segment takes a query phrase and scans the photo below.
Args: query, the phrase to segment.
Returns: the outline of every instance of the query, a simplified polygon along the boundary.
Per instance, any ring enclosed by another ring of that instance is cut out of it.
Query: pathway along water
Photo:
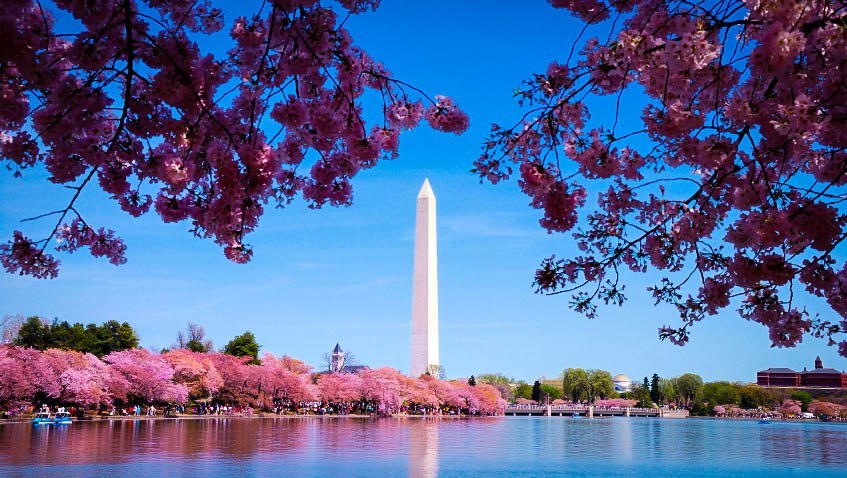
[[[165,476],[241,477],[252,476],[412,476],[418,477],[515,476],[768,476],[844,477],[847,466],[847,424],[808,423],[775,423],[764,427],[753,421],[731,421],[702,419],[666,420],[645,418],[588,420],[512,417],[495,419],[450,420],[426,419],[285,419],[137,420],[79,422],[67,427],[36,427],[20,423],[0,424],[0,476],[64,477]]]

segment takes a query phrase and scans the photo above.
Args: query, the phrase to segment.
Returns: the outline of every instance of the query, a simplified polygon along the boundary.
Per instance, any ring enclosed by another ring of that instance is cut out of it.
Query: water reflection
[[[417,420],[421,423],[410,423],[408,446],[408,475],[423,478],[434,478],[438,476],[438,455],[439,433],[439,422],[432,420]]]
[[[513,475],[552,476],[565,474],[603,476],[611,470],[623,475],[726,476],[775,476],[790,469],[793,476],[842,476],[847,466],[847,424],[783,423],[761,426],[754,422],[715,420],[668,420],[637,418],[585,419],[516,417],[505,419],[335,419],[305,418],[134,420],[79,422],[69,426],[32,426],[27,423],[0,423],[0,476],[32,476],[36,477],[150,475],[247,477],[251,476],[417,476]]]

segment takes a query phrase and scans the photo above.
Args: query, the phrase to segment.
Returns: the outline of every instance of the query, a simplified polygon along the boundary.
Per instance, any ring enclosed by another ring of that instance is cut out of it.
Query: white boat
[[[62,408],[61,407],[54,417],[52,421],[56,424],[68,424],[72,423],[72,419],[69,413]]]

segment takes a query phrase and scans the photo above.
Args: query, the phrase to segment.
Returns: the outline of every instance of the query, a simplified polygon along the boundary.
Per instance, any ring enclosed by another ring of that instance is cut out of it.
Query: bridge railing
[[[649,413],[659,413],[660,409],[656,408],[633,407],[597,406],[593,406],[594,411],[626,411],[629,407],[630,412]],[[567,404],[565,405],[550,405],[549,408],[555,411],[588,411],[590,406],[573,404]],[[547,410],[548,406],[546,405],[528,404],[510,404],[505,408],[509,409],[526,410]]]

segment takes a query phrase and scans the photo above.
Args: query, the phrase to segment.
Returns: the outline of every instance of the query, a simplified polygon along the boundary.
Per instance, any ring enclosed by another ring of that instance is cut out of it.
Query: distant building
[[[757,384],[761,386],[793,387],[797,387],[801,386],[801,380],[799,372],[797,372],[789,368],[771,368],[757,372]]]
[[[331,352],[330,371],[334,373],[341,372],[344,366],[344,353],[338,342],[335,347]]]
[[[757,384],[761,386],[782,387],[802,387],[825,388],[847,388],[847,373],[830,368],[824,368],[819,355],[815,361],[815,366],[814,370],[809,371],[805,368],[801,373],[788,368],[770,368],[757,373]]]
[[[347,362],[350,361],[350,356],[346,355],[344,351],[341,348],[338,342],[330,354],[329,372],[334,373],[356,373],[370,369],[370,367],[363,365],[348,364]]]
[[[810,371],[805,370],[800,373],[802,385],[808,387],[846,388],[847,388],[847,373],[841,372],[831,368],[824,368],[820,356],[815,359],[815,369]]]
[[[630,391],[632,386],[632,382],[630,378],[623,374],[619,374],[613,377],[614,391],[620,393],[622,393]]]

